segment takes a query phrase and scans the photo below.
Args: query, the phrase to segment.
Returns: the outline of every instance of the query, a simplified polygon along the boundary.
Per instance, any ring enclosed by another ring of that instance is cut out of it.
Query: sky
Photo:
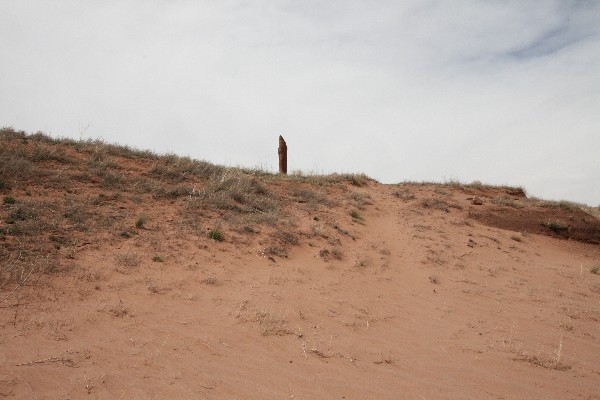
[[[219,0],[0,0],[0,126],[76,139],[98,139],[162,153],[173,153],[220,164],[277,171],[278,136],[283,134],[288,146],[288,170],[309,173],[364,173],[383,183],[457,180],[523,186],[530,196],[600,205],[600,0],[501,0]]]

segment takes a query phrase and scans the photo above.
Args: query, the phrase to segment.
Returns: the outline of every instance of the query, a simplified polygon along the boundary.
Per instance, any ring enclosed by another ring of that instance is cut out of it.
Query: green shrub
[[[138,229],[142,229],[147,221],[148,219],[147,215],[144,213],[140,213],[142,214],[139,214],[135,225]]]
[[[591,273],[598,275],[600,275],[600,264],[596,264],[598,265],[594,265],[590,270]]]
[[[220,231],[215,229],[216,230],[210,230],[207,235],[207,237],[217,241],[222,241],[223,239],[222,235]]]
[[[155,262],[163,262],[163,261],[162,257],[161,257],[157,255],[156,255],[151,259]]]
[[[14,198],[6,196],[6,197],[3,198],[3,204],[13,204],[17,201]]]
[[[350,214],[354,220],[362,220],[362,218],[358,210],[352,210],[350,213]]]
[[[10,213],[6,221],[7,223],[12,224],[16,222],[17,221],[24,221],[28,219],[34,219],[36,216],[32,209],[25,208],[19,207],[19,208]]]

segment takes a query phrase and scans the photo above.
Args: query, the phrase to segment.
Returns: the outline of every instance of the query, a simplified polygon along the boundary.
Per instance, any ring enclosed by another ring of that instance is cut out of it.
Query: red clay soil
[[[69,192],[30,181],[25,188],[13,182],[3,195],[13,197],[17,203],[2,205],[2,220],[14,216],[17,205],[37,203],[45,231],[35,230],[25,219],[4,225],[5,233],[0,238],[4,271],[23,260],[56,266],[4,282],[0,291],[0,398],[13,399],[600,399],[600,275],[592,272],[600,263],[600,246],[589,242],[597,239],[598,221],[574,211],[538,207],[522,196],[520,208],[493,203],[500,197],[496,189],[477,189],[438,185],[386,185],[370,182],[358,187],[347,181],[329,184],[299,181],[290,177],[259,180],[271,197],[280,199],[282,225],[240,223],[250,199],[242,199],[230,211],[190,208],[193,195],[167,198],[131,193],[125,187],[119,196],[97,183],[73,181]],[[115,158],[128,177],[146,173],[153,162]],[[547,221],[561,221],[569,226],[569,240],[548,235]],[[485,204],[473,205],[469,199],[476,192]],[[222,233],[222,242],[207,237],[209,231]],[[135,227],[140,212],[147,216],[144,225]],[[581,233],[586,226],[594,227],[588,237]],[[61,212],[43,211],[48,203]],[[8,228],[20,224],[20,231]]]
[[[568,239],[595,244],[600,244],[600,221],[596,218],[577,208],[545,207],[536,206],[534,202],[525,209],[491,204],[473,209],[468,216],[486,225],[514,231],[541,234],[564,239]]]

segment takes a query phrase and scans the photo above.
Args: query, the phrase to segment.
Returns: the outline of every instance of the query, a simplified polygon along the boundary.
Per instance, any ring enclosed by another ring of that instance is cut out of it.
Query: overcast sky
[[[101,139],[161,153],[172,152],[231,166],[258,167],[276,172],[278,135],[282,133],[288,144],[288,169],[309,172],[363,172],[385,184],[409,180],[479,180],[485,183],[523,185],[530,195],[600,204],[600,1],[500,0],[395,0],[279,0],[171,0],[0,0],[0,126],[64,137]]]

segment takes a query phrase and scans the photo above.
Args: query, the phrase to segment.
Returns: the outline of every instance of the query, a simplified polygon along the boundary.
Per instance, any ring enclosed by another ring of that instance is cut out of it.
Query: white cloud
[[[277,135],[284,133],[290,149],[290,168],[312,171],[363,171],[382,181],[462,179],[525,185],[534,195],[600,203],[598,149],[600,145],[600,120],[595,109],[600,102],[600,3],[581,1],[505,1],[501,2],[425,1],[402,2],[332,1],[225,1],[221,2],[173,1],[0,1],[0,52],[3,56],[3,72],[0,77],[0,124],[33,131],[42,130],[56,135],[77,137],[89,122],[85,135],[162,152],[172,151],[220,163],[276,168]]]

